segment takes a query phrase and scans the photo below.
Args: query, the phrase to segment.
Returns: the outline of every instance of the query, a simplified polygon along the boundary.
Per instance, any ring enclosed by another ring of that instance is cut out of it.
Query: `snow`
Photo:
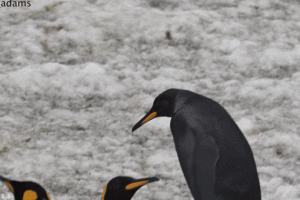
[[[237,124],[243,133],[250,133],[254,128],[255,127],[252,121],[248,119],[244,118],[240,119],[237,123]]]
[[[170,118],[154,119],[132,134],[131,128],[150,108],[155,97],[168,88],[178,88],[187,89],[214,99],[226,108],[245,135],[253,150],[261,183],[263,199],[300,199],[300,146],[300,66],[300,48],[299,35],[300,6],[298,1],[243,0],[233,1],[216,0],[212,1],[126,0],[99,1],[95,0],[50,1],[32,0],[30,8],[0,8],[0,70],[0,175],[17,180],[33,180],[44,186],[54,200],[100,199],[103,188],[110,179],[121,174],[135,177],[158,176],[160,181],[147,185],[137,192],[133,199],[192,200],[179,165],[169,125]],[[9,199],[13,199],[4,183],[0,185],[0,199],[2,194]],[[171,40],[165,38],[168,30],[171,34]]]
[[[120,93],[123,88],[122,85],[117,83],[115,77],[106,74],[105,68],[96,63],[87,63],[82,66],[75,67],[63,65],[56,63],[47,63],[40,66],[29,66],[2,76],[3,82],[8,88],[13,83],[12,87],[17,88],[24,92],[39,94],[44,95],[51,93],[59,94],[70,97],[75,97],[76,95],[95,94],[109,96]]]

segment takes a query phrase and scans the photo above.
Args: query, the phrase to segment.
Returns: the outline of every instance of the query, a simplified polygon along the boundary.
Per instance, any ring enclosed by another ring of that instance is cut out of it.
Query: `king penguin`
[[[49,194],[47,193],[43,187],[38,184],[34,182],[28,181],[21,182],[8,179],[1,176],[0,177],[0,181],[1,181],[8,186],[9,189],[14,195],[15,200],[50,200]]]
[[[221,105],[211,99],[187,90],[173,89],[169,89],[157,96],[150,111],[133,127],[132,131],[134,131],[147,122],[156,117],[171,117],[171,121],[170,125],[177,153],[182,170],[188,185],[195,200],[260,200],[261,196],[260,185],[256,166],[252,151],[246,139],[241,131],[229,114]]]
[[[110,180],[108,183],[104,188],[102,196],[102,200],[130,200],[136,192],[138,189],[147,184],[153,182],[158,181],[159,179],[155,177],[151,177],[139,179],[135,179],[131,177],[123,176],[119,176]]]

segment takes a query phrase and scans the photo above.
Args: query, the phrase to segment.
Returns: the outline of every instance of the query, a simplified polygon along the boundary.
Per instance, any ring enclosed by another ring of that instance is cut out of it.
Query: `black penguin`
[[[224,108],[216,102],[208,98],[186,90],[174,89],[169,89],[162,93],[155,99],[152,107],[148,113],[133,127],[132,132],[153,118],[163,116],[171,117],[171,121],[170,125],[181,167],[188,185],[195,200],[260,200],[261,196],[260,185],[255,162],[251,148],[246,139],[234,121]]]
[[[139,179],[134,179],[130,177],[124,176],[119,176],[110,180],[103,190],[102,199],[103,200],[130,200],[138,189],[142,187],[142,186],[151,182],[154,182],[159,180],[159,179],[155,177],[151,177]]]
[[[21,182],[8,179],[1,176],[0,177],[0,181],[1,181],[6,184],[12,193],[14,194],[15,200],[50,200],[49,194],[47,193],[43,187],[38,184],[34,182],[28,181]]]

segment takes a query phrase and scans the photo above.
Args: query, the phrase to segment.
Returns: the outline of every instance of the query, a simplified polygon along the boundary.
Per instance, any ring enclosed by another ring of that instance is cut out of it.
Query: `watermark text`
[[[6,8],[21,7],[31,7],[31,1],[17,1],[11,0],[7,0],[5,1],[0,1],[0,8]]]

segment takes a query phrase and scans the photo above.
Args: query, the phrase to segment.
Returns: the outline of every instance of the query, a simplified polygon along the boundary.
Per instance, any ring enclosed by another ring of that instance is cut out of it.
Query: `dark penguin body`
[[[28,181],[16,181],[5,178],[1,176],[0,177],[0,181],[1,181],[7,185],[12,193],[14,194],[15,200],[50,200],[49,194],[47,193],[43,187],[38,184],[34,182]]]
[[[171,128],[180,164],[189,187],[195,200],[261,200],[260,186],[255,162],[252,151],[246,139],[234,121],[224,108],[216,102],[208,98],[186,90],[171,89],[162,93],[156,98],[150,111],[133,127],[133,131],[142,125],[155,117],[166,116],[171,117]]]
[[[151,177],[139,179],[135,179],[131,177],[123,176],[119,176],[110,180],[106,186],[105,187],[102,196],[102,200],[130,200],[136,192],[139,189],[143,186],[149,183],[154,182],[159,180],[159,179],[155,177]]]

